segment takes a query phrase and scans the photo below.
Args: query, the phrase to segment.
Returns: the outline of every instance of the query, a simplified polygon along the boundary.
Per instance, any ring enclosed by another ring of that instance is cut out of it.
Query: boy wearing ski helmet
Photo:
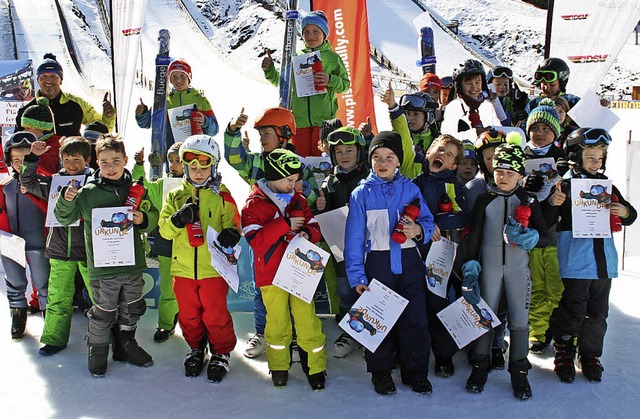
[[[487,74],[487,81],[490,91],[494,92],[504,111],[506,119],[502,120],[503,126],[519,126],[526,118],[526,113],[524,110],[529,100],[527,94],[521,91],[515,81],[513,72],[509,67],[503,66],[497,66]]]
[[[220,382],[229,371],[230,355],[236,344],[233,321],[225,303],[229,285],[212,266],[208,240],[197,243],[191,232],[194,223],[199,223],[204,236],[210,227],[219,233],[217,241],[222,248],[233,248],[241,238],[239,214],[235,202],[227,189],[221,183],[221,178],[217,169],[220,159],[219,149],[213,138],[207,135],[195,135],[187,138],[179,148],[180,160],[185,167],[185,175],[179,187],[169,192],[162,208],[159,223],[160,234],[168,240],[173,240],[171,272],[173,276],[173,287],[178,307],[178,321],[184,337],[190,348],[184,362],[185,376],[196,377],[202,372],[210,350],[211,356],[207,369],[207,381]]]
[[[562,96],[568,101],[571,109],[581,98],[566,92],[566,87],[569,79],[570,71],[569,67],[565,61],[559,58],[549,57],[539,64],[534,74],[534,84],[541,87],[542,92],[538,97],[531,99],[525,108],[526,112],[529,113],[538,106],[541,100],[545,98],[552,98],[555,96]]]

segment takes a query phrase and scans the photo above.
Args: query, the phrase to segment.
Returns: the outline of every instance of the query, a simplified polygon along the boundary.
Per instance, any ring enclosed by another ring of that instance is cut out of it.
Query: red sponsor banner
[[[374,102],[370,65],[368,23],[366,0],[312,0],[311,5],[312,10],[321,10],[325,12],[329,23],[329,34],[328,39],[334,50],[341,58],[348,72],[351,85],[350,89],[342,94],[338,94],[338,116],[346,126],[357,127],[369,117],[373,131],[377,132],[375,119]]]

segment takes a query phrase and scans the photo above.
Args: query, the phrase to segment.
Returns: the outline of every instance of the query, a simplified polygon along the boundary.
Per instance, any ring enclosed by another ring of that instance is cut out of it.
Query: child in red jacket
[[[256,286],[260,287],[267,310],[267,319],[265,331],[265,339],[267,343],[267,359],[275,387],[286,386],[291,359],[290,345],[292,340],[291,315],[295,322],[297,333],[297,340],[303,370],[312,389],[319,390],[324,388],[327,356],[324,348],[325,338],[320,321],[316,315],[314,304],[305,302],[272,284],[274,277],[288,245],[290,233],[299,235],[313,242],[318,242],[321,238],[320,229],[309,208],[303,195],[294,188],[296,182],[302,173],[303,167],[297,155],[285,149],[276,149],[265,157],[265,178],[257,181],[252,187],[252,191],[242,211],[242,225],[245,236],[254,253],[254,261]]]

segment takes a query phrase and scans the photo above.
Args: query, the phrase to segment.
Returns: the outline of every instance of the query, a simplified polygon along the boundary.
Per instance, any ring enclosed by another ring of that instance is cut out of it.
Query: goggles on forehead
[[[406,94],[401,96],[399,106],[417,109],[423,109],[427,107],[427,100],[423,97],[411,94]]]
[[[605,130],[598,128],[593,128],[588,130],[583,133],[584,139],[583,144],[588,145],[592,145],[597,144],[602,142],[608,145],[611,143],[611,138],[609,134]]]
[[[558,80],[558,74],[556,71],[548,70],[545,70],[541,71],[536,71],[534,74],[534,79],[536,83],[546,82],[547,83],[552,83]]]
[[[330,133],[327,139],[328,144],[332,146],[341,145],[339,144],[348,145],[354,145],[358,144],[358,140],[352,133],[345,131],[335,131]]]
[[[453,86],[453,78],[448,76],[441,79],[442,87],[445,88],[451,89]]]
[[[494,78],[496,78],[505,77],[509,79],[513,79],[513,71],[509,68],[501,66],[495,67],[492,73]]]
[[[213,159],[209,156],[205,154],[201,154],[188,151],[185,151],[182,156],[183,162],[188,165],[196,164],[199,168],[207,168],[213,166]]]
[[[9,142],[12,147],[26,147],[30,146],[33,142],[37,141],[37,137],[33,133],[26,131],[15,132],[9,139]]]

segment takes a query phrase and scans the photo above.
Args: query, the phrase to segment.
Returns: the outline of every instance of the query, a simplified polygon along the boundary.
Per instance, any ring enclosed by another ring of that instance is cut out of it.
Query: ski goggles
[[[453,86],[453,81],[452,77],[448,76],[441,79],[442,84],[442,88],[444,88],[451,89]]]
[[[37,141],[37,137],[33,133],[25,131],[21,131],[15,133],[11,135],[7,143],[8,146],[12,148],[26,147],[30,147],[33,142]]]
[[[607,145],[611,144],[612,139],[607,131],[601,128],[591,128],[584,132],[583,135],[584,139],[583,144],[586,145],[594,145],[602,142]]]
[[[546,82],[547,83],[552,83],[558,80],[558,74],[556,71],[548,70],[544,70],[540,71],[536,71],[534,74],[534,79],[536,83]]]
[[[185,151],[182,156],[183,162],[188,165],[196,164],[200,168],[208,168],[212,166],[214,162],[212,157],[205,154],[196,153],[189,151]]]
[[[498,78],[503,77],[510,79],[513,79],[513,72],[510,68],[502,66],[498,66],[493,69],[492,73],[494,78]]]
[[[436,118],[434,110],[435,110],[434,104],[421,96],[410,94],[404,94],[400,99],[399,106],[407,110],[413,110],[420,111],[425,113],[425,122],[430,125],[434,123]]]
[[[327,141],[330,146],[345,145],[356,145],[359,143],[357,138],[353,133],[346,131],[334,131],[327,136]]]

